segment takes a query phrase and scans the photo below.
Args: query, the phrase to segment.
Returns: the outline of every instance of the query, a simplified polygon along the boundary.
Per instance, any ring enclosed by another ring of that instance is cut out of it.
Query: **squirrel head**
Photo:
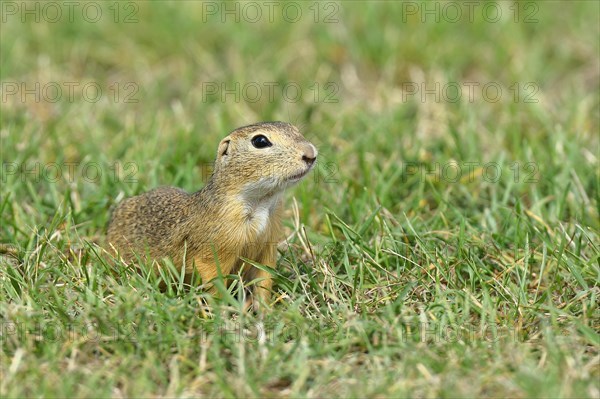
[[[307,175],[315,164],[318,152],[315,146],[304,138],[297,128],[290,124],[282,122],[263,122],[239,128],[233,131],[219,143],[213,178],[214,177],[231,192],[241,193],[246,197],[260,199],[281,191],[298,182]]]

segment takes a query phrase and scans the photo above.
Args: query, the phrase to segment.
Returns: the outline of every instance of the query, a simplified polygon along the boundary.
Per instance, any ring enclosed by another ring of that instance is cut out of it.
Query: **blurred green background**
[[[136,177],[145,187],[172,181],[193,189],[201,184],[189,173],[180,173],[182,158],[193,164],[212,161],[217,140],[235,127],[261,120],[283,120],[299,124],[321,149],[323,164],[334,162],[342,184],[364,185],[382,170],[432,154],[438,162],[496,162],[501,158],[520,163],[535,162],[546,177],[563,164],[555,152],[541,149],[557,140],[597,154],[598,100],[598,25],[594,19],[596,4],[581,2],[512,3],[408,2],[239,3],[231,4],[218,2],[90,3],[68,7],[59,3],[5,3],[3,7],[1,76],[3,83],[3,142],[6,161],[75,162],[104,159],[110,165],[114,160],[133,161],[140,167]],[[9,151],[31,141],[31,153]],[[394,185],[392,199],[403,195],[401,185]],[[593,175],[584,177],[584,187],[592,189]],[[57,102],[42,101],[53,97],[59,87]],[[463,91],[458,101],[448,101],[457,97],[456,87]],[[159,169],[156,177],[150,169]],[[532,151],[531,144],[541,145]]]

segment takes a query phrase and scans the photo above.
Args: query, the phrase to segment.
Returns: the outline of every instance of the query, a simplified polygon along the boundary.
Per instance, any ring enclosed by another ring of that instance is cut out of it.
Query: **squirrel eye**
[[[272,146],[272,143],[263,135],[258,135],[254,137],[253,137],[251,141],[253,146],[260,149]]]

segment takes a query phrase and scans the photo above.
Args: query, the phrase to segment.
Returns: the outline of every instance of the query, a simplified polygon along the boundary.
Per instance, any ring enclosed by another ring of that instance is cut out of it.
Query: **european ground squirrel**
[[[281,122],[265,122],[237,128],[220,142],[212,175],[204,188],[192,194],[174,187],[161,187],[144,194],[126,199],[114,211],[108,226],[107,240],[110,251],[116,251],[125,262],[134,262],[138,259],[152,260],[156,268],[162,258],[169,258],[175,266],[184,265],[187,277],[196,268],[205,284],[218,275],[217,264],[223,276],[240,272],[245,283],[257,279],[252,300],[254,307],[268,303],[272,287],[271,274],[244,262],[239,258],[246,258],[272,268],[276,267],[277,244],[282,238],[282,195],[285,189],[300,181],[315,165],[318,150],[292,125]]]

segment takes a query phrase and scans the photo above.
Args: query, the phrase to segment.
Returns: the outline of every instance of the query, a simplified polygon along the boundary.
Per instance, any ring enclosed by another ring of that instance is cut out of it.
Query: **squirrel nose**
[[[312,166],[312,165],[316,159],[316,157],[309,157],[305,155],[303,155],[302,158],[303,161],[309,165],[307,166]]]
[[[303,156],[302,154],[302,159],[308,166],[312,166],[316,159],[317,155],[317,151],[315,147],[311,144],[308,144],[305,149]]]

